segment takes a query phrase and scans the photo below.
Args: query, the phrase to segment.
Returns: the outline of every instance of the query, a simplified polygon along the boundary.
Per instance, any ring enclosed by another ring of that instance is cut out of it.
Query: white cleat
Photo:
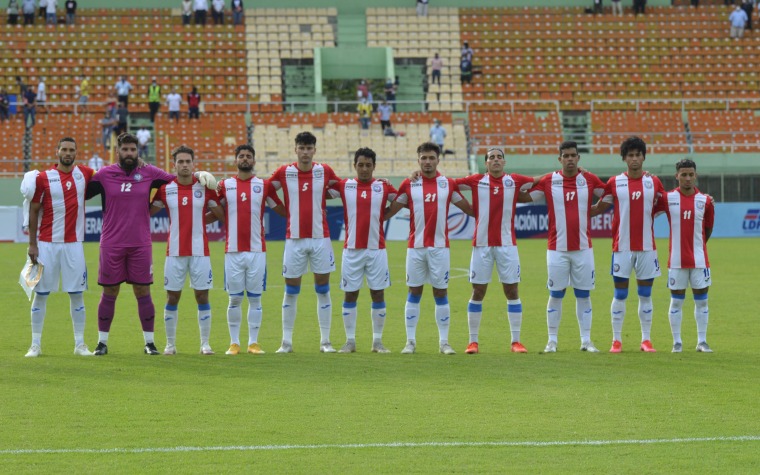
[[[708,342],[705,341],[701,342],[697,345],[696,350],[698,352],[708,353],[712,353],[713,351],[707,343]]]
[[[416,350],[416,342],[412,340],[408,340],[404,348],[401,352],[401,354],[414,354]]]
[[[212,355],[216,354],[214,352],[208,343],[206,343],[201,345],[200,352],[201,355]]]
[[[277,351],[276,349],[276,353],[281,354],[289,353],[293,353],[292,343],[283,340],[281,344],[281,346]]]
[[[384,346],[381,341],[373,341],[372,348],[372,352],[376,353],[380,353],[385,354],[390,353],[392,352],[385,347]]]
[[[581,347],[580,349],[581,351],[585,351],[591,353],[598,353],[601,351],[595,347],[593,343],[589,340],[584,342],[583,342]],[[556,347],[555,350],[556,352]]]
[[[356,352],[356,345],[355,340],[351,339],[350,339],[346,341],[346,342],[341,348],[338,352],[339,353],[352,353]]]
[[[547,344],[544,350],[544,353],[553,353],[557,352],[557,342],[553,341],[550,340]]]
[[[336,353],[336,351],[333,347],[329,341],[321,343],[320,348],[320,352],[325,353]]]
[[[164,350],[163,355],[175,355],[177,354],[177,350],[175,345],[171,344],[167,344]]]
[[[25,355],[25,357],[38,357],[41,353],[41,349],[40,345],[32,344],[28,351]]]
[[[453,349],[449,343],[442,343],[439,348],[440,352],[441,353],[447,355],[455,355],[456,353],[457,352]]]
[[[91,356],[95,355],[91,352],[90,352],[88,347],[86,344],[82,343],[82,344],[76,346],[74,350],[74,355],[83,356]]]

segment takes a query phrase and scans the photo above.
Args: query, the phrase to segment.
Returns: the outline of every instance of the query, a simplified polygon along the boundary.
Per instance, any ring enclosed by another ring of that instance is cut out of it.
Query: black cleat
[[[101,356],[109,354],[108,353],[108,348],[106,344],[102,342],[99,342],[96,348],[93,353],[93,355],[97,356]]]
[[[144,348],[144,353],[148,355],[157,355],[161,354],[159,352],[156,348],[154,343],[152,342],[146,344]]]

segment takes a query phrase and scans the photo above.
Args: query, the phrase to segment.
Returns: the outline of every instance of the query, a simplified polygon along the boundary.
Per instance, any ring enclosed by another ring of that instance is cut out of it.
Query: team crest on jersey
[[[704,209],[705,203],[701,201],[697,201],[696,203],[696,207],[701,210]]]
[[[133,175],[133,179],[138,182],[142,180],[143,176],[139,173],[137,173]]]
[[[374,184],[372,188],[374,192],[378,193],[382,191],[382,186],[378,184]]]
[[[645,188],[650,189],[654,188],[652,182],[648,181],[645,181],[644,184]]]
[[[509,178],[508,178],[504,180],[504,186],[509,187],[515,186],[514,185],[514,181]]]
[[[75,175],[73,175],[76,180],[81,180],[83,177],[83,175],[79,172],[78,171],[73,174]]]
[[[252,187],[254,193],[261,193],[262,189],[263,188],[259,185],[254,185],[253,188]]]
[[[578,182],[577,180],[577,185],[580,186],[585,186],[586,184],[586,183],[585,179],[581,178],[579,178]]]
[[[204,193],[200,190],[195,190],[194,193],[194,197],[197,198],[201,198],[203,194]]]
[[[446,189],[448,185],[446,181],[440,181],[439,183],[439,187],[443,189]]]
[[[323,176],[323,171],[321,170],[314,170],[313,174],[314,178],[322,178]]]

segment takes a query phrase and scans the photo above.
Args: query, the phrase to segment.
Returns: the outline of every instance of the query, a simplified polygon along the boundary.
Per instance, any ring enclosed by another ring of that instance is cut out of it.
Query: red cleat
[[[650,340],[645,340],[641,342],[640,350],[644,352],[649,352],[653,353],[657,351],[654,349]]]
[[[622,342],[617,340],[613,340],[612,346],[610,350],[608,351],[611,353],[621,353],[622,351]]]
[[[465,351],[466,354],[477,354],[479,353],[479,349],[478,344],[477,342],[471,342],[467,347]]]
[[[518,353],[526,353],[529,351],[519,342],[513,342],[511,345],[511,352]]]

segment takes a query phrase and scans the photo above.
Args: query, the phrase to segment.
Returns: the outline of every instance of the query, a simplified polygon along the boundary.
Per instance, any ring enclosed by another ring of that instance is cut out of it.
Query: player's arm
[[[590,208],[590,216],[596,216],[605,213],[613,204],[608,202],[601,199],[596,202],[597,203]]]
[[[704,219],[705,243],[710,239],[712,231],[714,227],[714,201],[711,195],[707,195],[707,202]]]
[[[389,220],[403,208],[405,207],[405,204],[397,200],[391,203],[388,208],[385,209],[384,214],[384,220]]]
[[[466,214],[471,217],[475,217],[474,212],[468,200],[463,197],[459,192],[455,192],[452,196],[452,203]],[[460,198],[454,198],[458,196]]]
[[[606,184],[602,182],[595,175],[591,175],[599,182],[594,188],[593,191],[594,195],[600,198],[590,209],[590,216],[593,217],[605,213],[613,204],[613,195],[611,191],[615,185],[614,177],[609,180]]]
[[[209,212],[206,213],[204,217],[204,224],[210,224],[218,221],[224,224],[225,220],[223,206],[221,205],[211,207],[209,205]]]
[[[163,209],[163,206],[156,206],[155,204],[151,204],[150,209],[149,211],[151,216],[153,216],[159,212]]]
[[[28,255],[34,265],[36,264],[39,253],[37,242],[37,236],[39,213],[42,206],[40,202],[30,202],[29,217],[29,242]]]
[[[90,180],[86,187],[85,196],[85,200],[88,200],[96,196],[104,193],[104,189],[102,185],[99,181],[94,180]]]

